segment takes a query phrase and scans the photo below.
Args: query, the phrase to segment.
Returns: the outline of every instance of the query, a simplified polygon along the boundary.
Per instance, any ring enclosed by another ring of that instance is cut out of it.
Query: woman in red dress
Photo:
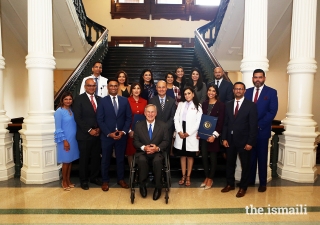
[[[141,89],[141,85],[138,83],[133,83],[131,86],[130,96],[128,99],[132,112],[132,121],[135,114],[144,114],[144,109],[147,104],[147,100],[143,99],[145,98],[140,97],[142,88]],[[126,154],[127,156],[129,165],[131,166],[131,163],[134,155],[136,151],[135,147],[133,145],[133,139],[134,131],[132,131],[130,130],[127,142]]]

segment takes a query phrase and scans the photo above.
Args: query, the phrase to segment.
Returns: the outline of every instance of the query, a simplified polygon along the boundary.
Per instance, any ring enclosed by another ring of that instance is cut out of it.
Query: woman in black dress
[[[122,70],[121,70],[117,72],[116,79],[117,79],[119,83],[118,94],[120,96],[127,97],[127,99],[130,95],[130,90],[131,86],[128,83],[128,76],[126,72]]]

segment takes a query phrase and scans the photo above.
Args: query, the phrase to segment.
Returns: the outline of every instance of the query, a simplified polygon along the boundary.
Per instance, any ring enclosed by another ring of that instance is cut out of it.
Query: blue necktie
[[[115,99],[117,97],[113,97],[113,104],[115,113],[117,116],[118,108],[117,103]]]
[[[94,78],[96,83],[96,87],[95,94],[98,95],[98,88],[99,90],[98,85],[98,78]]]
[[[152,138],[152,124],[149,125],[149,130],[148,130],[150,141]]]

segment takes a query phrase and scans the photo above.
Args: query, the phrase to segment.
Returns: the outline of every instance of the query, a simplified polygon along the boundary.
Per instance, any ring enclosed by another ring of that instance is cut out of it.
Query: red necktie
[[[254,99],[254,103],[256,103],[258,99],[259,93],[259,88],[257,88],[256,91]]]
[[[91,103],[95,112],[96,112],[96,105],[93,99],[93,95],[89,96],[91,97]]]
[[[239,101],[236,101],[237,103],[234,113],[234,117],[236,117],[239,110]]]

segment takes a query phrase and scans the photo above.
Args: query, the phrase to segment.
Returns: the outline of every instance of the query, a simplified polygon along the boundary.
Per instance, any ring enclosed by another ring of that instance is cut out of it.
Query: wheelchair
[[[169,154],[166,152],[162,152],[164,158],[163,162],[164,164],[162,170],[162,187],[165,191],[165,200],[166,204],[168,204],[170,187],[171,187],[171,180],[170,167]],[[136,161],[136,156],[134,155],[130,170],[129,184],[131,193],[130,196],[131,201],[132,205],[134,203],[135,195],[135,187],[137,186],[139,187],[138,167],[135,161]],[[153,166],[149,164],[149,169]],[[152,173],[149,173],[149,179],[151,174],[152,177]]]

